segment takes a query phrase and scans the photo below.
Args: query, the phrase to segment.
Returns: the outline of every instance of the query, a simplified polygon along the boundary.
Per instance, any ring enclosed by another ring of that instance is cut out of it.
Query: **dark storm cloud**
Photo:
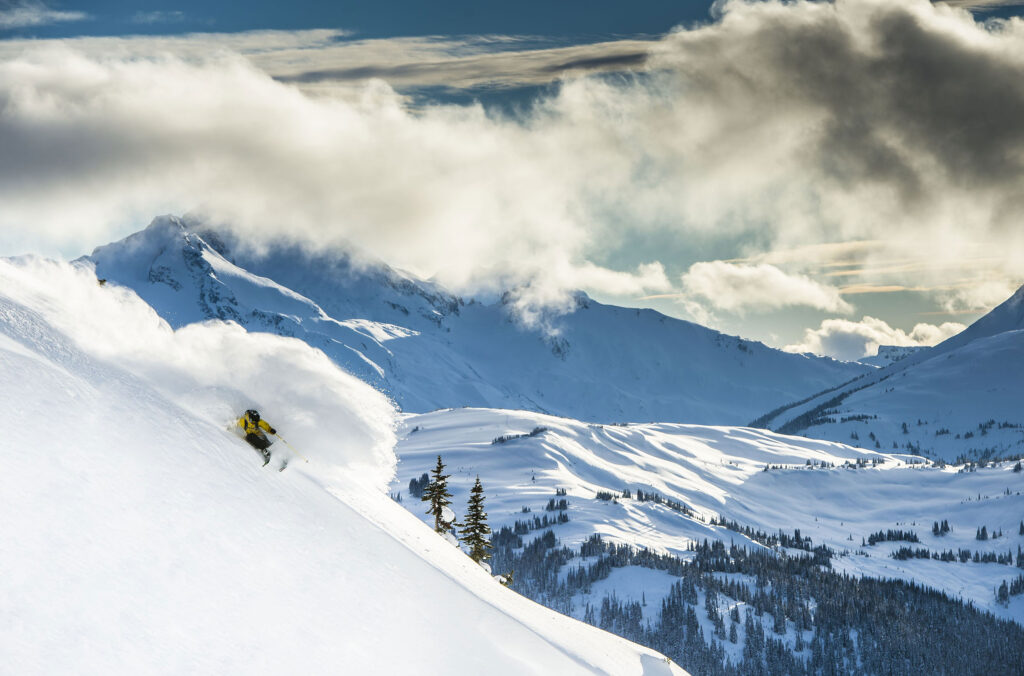
[[[795,121],[813,118],[804,152],[810,152],[823,176],[843,185],[873,183],[893,186],[909,204],[932,198],[926,184],[938,178],[963,188],[1002,189],[1004,199],[1019,199],[1024,158],[1024,69],[1019,36],[1001,36],[939,16],[921,3],[844,2],[794,10],[772,4],[760,9],[730,6],[721,25],[673,36],[663,61],[678,69],[689,95],[716,100],[720,105],[745,106],[754,125],[764,123],[759,118],[790,114]]]

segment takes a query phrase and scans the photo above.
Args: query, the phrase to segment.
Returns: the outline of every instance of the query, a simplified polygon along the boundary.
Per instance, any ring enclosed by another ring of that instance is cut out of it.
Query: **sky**
[[[515,3],[492,7],[475,2],[275,3],[179,2],[166,4],[0,1],[0,256],[31,252],[72,258],[143,227],[157,214],[185,212],[246,234],[255,246],[283,238],[318,248],[351,247],[464,293],[483,297],[514,286],[523,305],[557,311],[571,307],[571,290],[582,289],[600,301],[647,307],[777,347],[853,359],[873,354],[879,344],[934,344],[962,329],[1024,284],[1024,180],[1024,8],[1018,3],[899,0]]]

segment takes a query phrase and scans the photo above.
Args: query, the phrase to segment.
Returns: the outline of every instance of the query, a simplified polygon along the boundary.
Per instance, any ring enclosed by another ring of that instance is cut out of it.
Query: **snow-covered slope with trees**
[[[1024,286],[1009,299],[961,333],[934,347],[918,350],[877,371],[793,405],[775,410],[753,423],[787,433],[845,442],[866,448],[917,453],[947,461],[1016,458],[1024,454]]]
[[[454,504],[463,515],[470,485],[480,476],[494,533],[494,571],[514,571],[514,589],[561,611],[661,650],[695,673],[721,674],[748,673],[1017,673],[1024,668],[1024,553],[1024,472],[1013,462],[970,471],[939,467],[914,456],[876,453],[831,442],[788,437],[757,429],[670,424],[598,425],[519,411],[460,409],[407,417],[400,431],[398,476],[392,486],[409,509],[424,518],[425,505],[411,494],[441,454],[449,472]]]
[[[547,329],[525,327],[509,302],[483,303],[461,299],[432,284],[394,270],[379,262],[364,262],[343,254],[310,253],[285,244],[256,252],[233,241],[228,234],[203,233],[173,217],[161,217],[142,232],[96,250],[86,260],[95,265],[97,276],[132,288],[174,327],[211,318],[232,320],[249,329],[297,337],[322,350],[338,364],[393,398],[404,411],[418,412],[465,405],[534,410],[600,422],[664,420],[741,425],[765,410],[838,384],[869,370],[868,366],[786,353],[650,311],[605,306],[579,293],[575,312],[549,319]]]
[[[126,673],[310,674],[347,673],[665,674],[681,672],[656,653],[554,613],[507,590],[383,493],[394,467],[394,409],[387,399],[302,342],[214,321],[173,330],[128,289],[98,284],[89,267],[27,259],[0,261],[0,448],[4,463],[0,507],[5,516],[0,548],[3,671],[14,674]],[[257,455],[229,429],[239,411],[257,406],[303,455],[282,472],[260,466]]]
[[[416,514],[425,511],[422,503],[408,497],[409,482],[430,469],[440,453],[449,469],[455,505],[462,508],[477,474],[486,488],[488,511],[495,529],[537,516],[555,517],[564,510],[570,521],[552,526],[563,545],[578,546],[596,533],[615,542],[687,557],[690,546],[707,538],[757,548],[762,546],[740,533],[716,523],[722,519],[768,533],[798,531],[837,552],[834,567],[858,575],[911,579],[973,602],[977,607],[1024,622],[1024,595],[1006,606],[997,603],[992,589],[1022,573],[1016,566],[1017,546],[1024,546],[1024,534],[1018,533],[1024,513],[1024,472],[1013,472],[1013,462],[969,472],[937,467],[915,456],[875,452],[831,442],[780,435],[761,429],[670,424],[597,425],[521,411],[461,409],[407,417],[400,429],[398,472],[390,490],[404,492],[403,502]],[[898,543],[864,546],[862,541],[873,533],[898,528],[915,531],[921,540],[913,546],[938,551],[969,549],[973,552],[1014,555],[1009,565],[890,559]],[[565,492],[566,510],[544,509],[557,492]],[[975,535],[981,526],[1004,536],[979,542]],[[637,490],[676,502],[677,506],[637,498]],[[948,521],[952,531],[933,537],[933,521]],[[648,592],[647,601],[657,603],[657,594]]]

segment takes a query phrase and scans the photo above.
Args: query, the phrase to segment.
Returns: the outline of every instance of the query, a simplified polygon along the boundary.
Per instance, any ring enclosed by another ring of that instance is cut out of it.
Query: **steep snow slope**
[[[862,539],[877,531],[898,528],[916,531],[923,546],[937,552],[958,549],[1005,554],[1024,544],[1017,527],[1024,514],[1024,473],[1013,473],[1008,465],[966,473],[925,467],[917,457],[877,453],[830,442],[788,437],[757,429],[669,424],[603,426],[526,412],[464,409],[408,417],[400,431],[398,474],[391,490],[408,492],[408,481],[433,467],[439,453],[447,465],[459,514],[477,474],[485,487],[487,510],[494,529],[545,514],[545,504],[564,488],[570,522],[553,527],[561,543],[576,547],[594,533],[618,542],[686,556],[688,544],[708,539],[760,547],[737,532],[709,523],[712,517],[723,517],[768,533],[796,530],[841,553],[832,566],[856,575],[911,579],[972,601],[979,607],[1024,623],[1024,598],[1018,596],[1007,608],[996,603],[992,589],[1022,572],[1012,565],[891,559],[888,554],[905,542],[863,547]],[[645,571],[605,585],[621,599],[639,600],[642,594],[654,609],[669,587],[664,574]],[[694,517],[662,505],[635,499],[637,488],[688,505]],[[975,539],[976,529],[982,525],[1005,536],[982,542]],[[932,522],[948,520],[953,532],[940,537],[931,535]],[[627,488],[635,497],[611,502],[595,498],[601,490],[619,496]],[[843,467],[860,459],[885,462],[859,469]],[[405,503],[413,513],[422,514],[423,504],[406,496]],[[498,436],[525,435],[502,443],[492,443]],[[573,610],[582,613],[582,599]]]
[[[0,452],[4,461],[0,507],[6,518],[0,545],[0,606],[6,622],[0,640],[5,672],[21,674],[102,673],[437,673],[557,673],[658,674],[681,673],[652,652],[549,611],[505,589],[381,492],[393,470],[393,410],[386,399],[301,342],[214,322],[173,331],[130,291],[97,284],[90,270],[40,260],[0,261]],[[227,427],[240,409],[255,405],[310,459],[280,473],[261,467],[255,454]]]
[[[970,342],[982,338],[991,337],[1004,332],[1024,330],[1024,286],[1021,286],[1012,296],[960,333],[951,337],[934,348],[936,353],[944,353],[963,346]]]
[[[524,328],[509,305],[468,302],[379,263],[360,263],[344,255],[310,254],[288,246],[254,254],[224,236],[195,234],[176,218],[164,217],[128,239],[99,248],[87,259],[95,264],[97,275],[134,289],[175,327],[208,318],[231,319],[252,330],[295,336],[324,351],[337,363],[392,397],[404,411],[421,411],[464,405],[529,409],[606,422],[626,420],[682,420],[710,423],[743,423],[767,409],[848,380],[870,367],[784,353],[650,311],[604,306],[579,294],[576,312],[553,320],[555,333]]]
[[[791,406],[778,409],[754,421],[755,425],[769,427],[778,431],[853,443],[879,449],[911,451],[951,461],[957,458],[978,459],[1024,455],[1024,377],[1024,288],[958,335],[934,347],[916,351],[871,374]]]

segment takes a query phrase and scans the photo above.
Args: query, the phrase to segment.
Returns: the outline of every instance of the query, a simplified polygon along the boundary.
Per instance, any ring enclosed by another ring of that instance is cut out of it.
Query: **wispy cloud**
[[[255,31],[240,33],[202,33],[162,36],[88,37],[62,41],[87,54],[99,56],[117,53],[145,58],[156,53],[169,53],[186,60],[199,61],[209,58],[211,51],[229,50],[242,55],[274,78],[314,93],[344,94],[362,88],[369,80],[386,80],[391,87],[404,91],[428,88],[467,89],[542,85],[582,74],[643,70],[655,40],[631,39],[568,46],[549,39],[526,36],[497,36],[491,35],[448,37],[434,36],[355,40],[347,30],[331,29],[297,31]],[[185,21],[189,17],[180,11],[137,12],[131,20],[139,25]],[[0,45],[0,53],[17,53],[27,46],[26,42],[11,41]]]
[[[26,1],[4,5],[0,5],[0,30],[46,25],[55,23],[81,21],[88,19],[89,15],[80,11],[65,11],[52,9],[41,2]]]
[[[154,11],[139,11],[134,14],[131,19],[132,23],[144,25],[176,23],[183,22],[186,18],[185,12],[178,10],[156,10]]]
[[[932,0],[935,2],[941,2],[956,7],[968,9],[988,9],[1002,7],[1007,7],[1020,6],[1024,5],[1024,1],[1020,0]]]

